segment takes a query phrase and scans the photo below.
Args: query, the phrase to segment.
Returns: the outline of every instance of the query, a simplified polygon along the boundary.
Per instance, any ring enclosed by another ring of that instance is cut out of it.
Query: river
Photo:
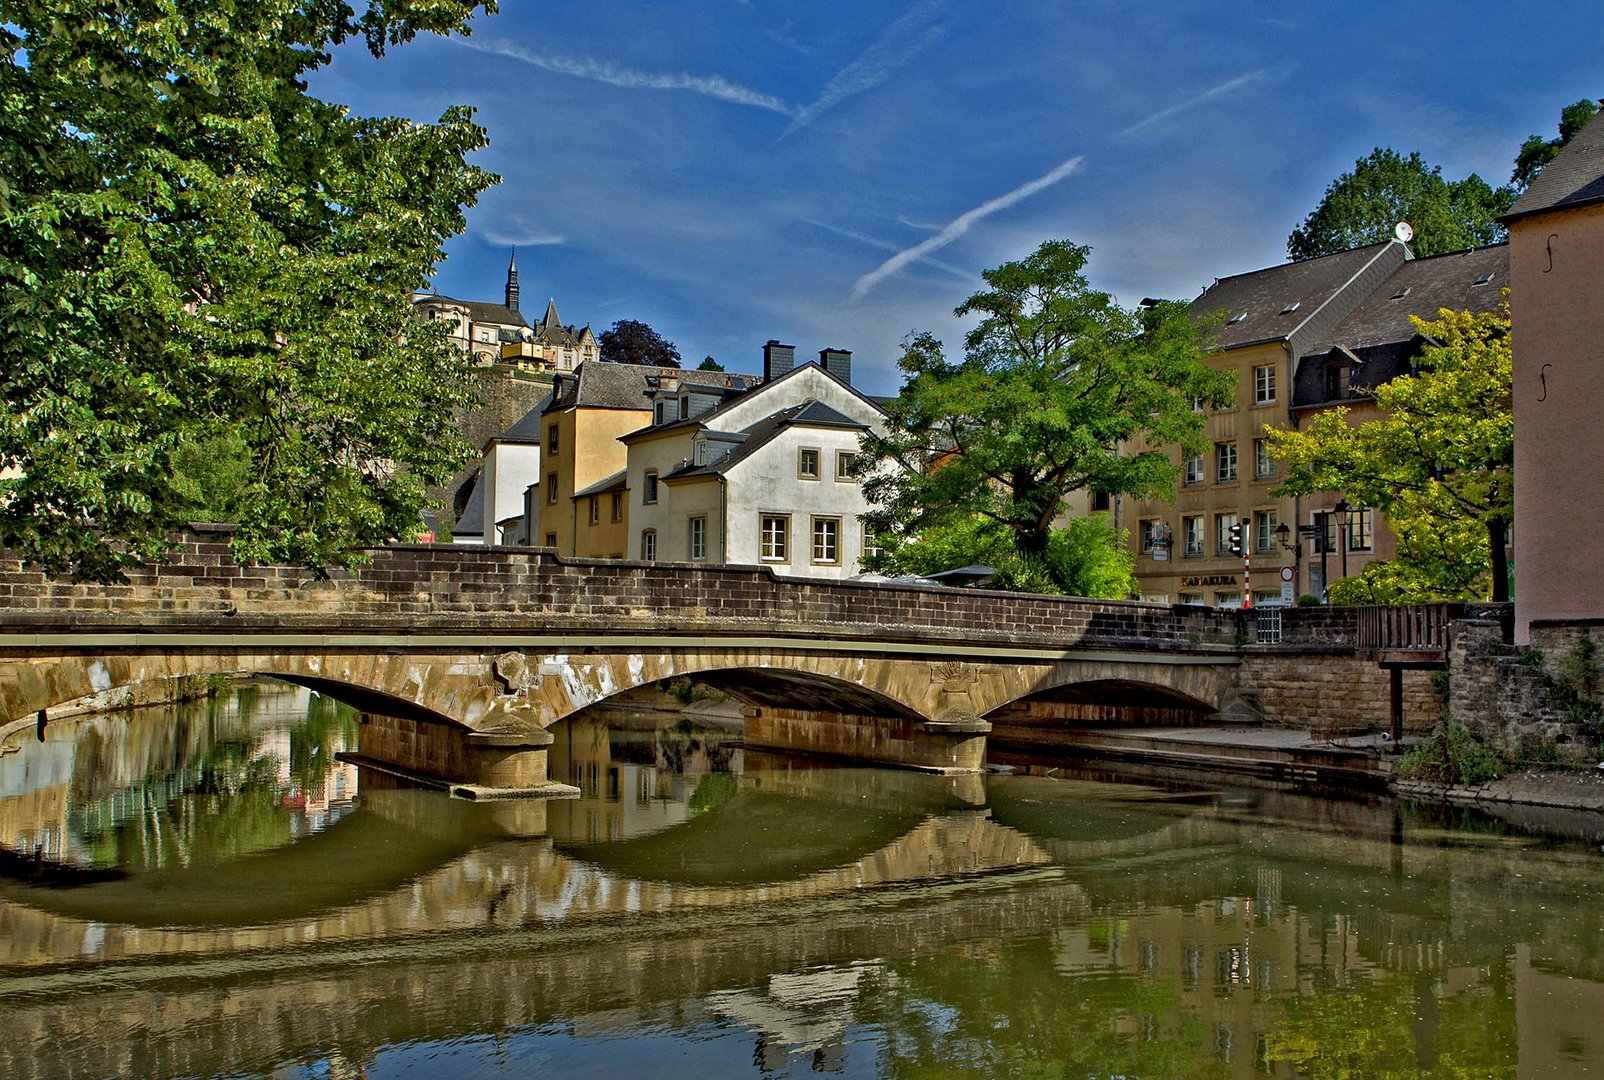
[[[1604,819],[1556,818],[1545,831],[1464,811],[1205,785],[1182,788],[1098,779],[1046,761],[987,776],[945,777],[790,759],[738,748],[731,733],[681,718],[621,713],[575,718],[554,729],[551,776],[582,788],[577,800],[478,804],[396,786],[339,761],[359,730],[348,710],[300,689],[249,683],[207,702],[66,720],[7,734],[0,749],[0,1076],[508,1077],[585,1076],[1547,1077],[1604,1076],[1604,919],[1598,903]]]

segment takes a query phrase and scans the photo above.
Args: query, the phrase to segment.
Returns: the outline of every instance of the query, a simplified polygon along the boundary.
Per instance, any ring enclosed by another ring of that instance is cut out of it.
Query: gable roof
[[[1301,260],[1217,280],[1190,305],[1193,316],[1202,320],[1223,312],[1227,321],[1215,328],[1212,343],[1220,349],[1322,336],[1325,328],[1339,320],[1372,291],[1376,284],[1413,255],[1406,245],[1394,240],[1314,258]]]
[[[690,465],[670,472],[663,479],[667,481],[697,477],[721,475],[754,454],[788,428],[794,426],[824,427],[866,431],[869,427],[816,400],[810,399],[770,415],[743,430],[744,439],[718,458],[703,465]]]
[[[475,476],[471,482],[473,487],[468,499],[452,530],[453,535],[483,537],[485,532],[484,523],[484,486],[480,481],[481,477]]]
[[[585,361],[571,373],[557,375],[552,399],[544,411],[552,411],[576,407],[586,407],[650,411],[651,405],[647,396],[664,373],[664,369],[646,366]],[[722,388],[731,381],[751,383],[757,377],[721,372],[673,369],[667,373],[678,377],[682,384]]]
[[[769,392],[810,369],[822,374],[837,383],[878,412],[884,412],[882,406],[814,361],[797,365],[777,378],[760,382],[751,376],[736,376],[756,382],[743,392],[728,394],[724,402],[712,409],[694,416],[649,426],[622,436],[621,440],[627,444],[639,438],[707,426],[730,411],[738,404],[743,404],[755,395]],[[683,374],[720,375],[715,372],[687,372]]]
[[[1604,112],[1590,120],[1538,175],[1500,221],[1506,223],[1548,211],[1569,209],[1604,202]]]
[[[570,499],[577,501],[582,498],[627,489],[627,469],[617,472],[575,493]]]

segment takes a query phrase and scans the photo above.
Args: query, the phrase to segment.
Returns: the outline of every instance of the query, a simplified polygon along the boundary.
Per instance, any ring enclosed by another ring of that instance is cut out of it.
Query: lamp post
[[[1278,545],[1283,549],[1293,553],[1295,593],[1300,576],[1302,547],[1300,542],[1291,542],[1292,529],[1287,523],[1281,522],[1276,526],[1275,533]]]
[[[1351,509],[1346,500],[1342,498],[1333,508],[1334,512],[1341,515],[1338,527],[1339,542],[1341,546],[1341,560],[1342,576],[1345,580],[1348,575],[1347,555],[1349,546],[1349,532],[1351,528]]]

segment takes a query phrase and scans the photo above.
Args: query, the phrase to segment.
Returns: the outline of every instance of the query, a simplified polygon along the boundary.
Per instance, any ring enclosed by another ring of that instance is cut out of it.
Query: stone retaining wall
[[[1315,733],[1389,730],[1390,722],[1390,675],[1373,660],[1356,658],[1351,648],[1319,650],[1284,645],[1246,648],[1238,674],[1238,685],[1243,698],[1263,715],[1266,723],[1283,727],[1306,728]],[[1404,726],[1406,734],[1425,734],[1439,721],[1447,704],[1434,688],[1428,671],[1404,671]]]

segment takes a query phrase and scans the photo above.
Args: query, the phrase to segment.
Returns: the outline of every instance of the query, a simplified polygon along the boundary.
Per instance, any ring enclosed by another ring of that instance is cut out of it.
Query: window
[[[683,396],[678,399],[678,418],[682,420],[688,418],[690,401],[688,396]]]
[[[1276,510],[1256,511],[1253,516],[1254,528],[1254,550],[1262,553],[1275,551],[1277,544],[1276,530],[1278,523],[1278,515]]]
[[[1204,408],[1204,400],[1202,395],[1198,394],[1190,394],[1189,399],[1191,410],[1195,412],[1202,412]]]
[[[558,473],[548,473],[547,477],[546,492],[546,502],[549,504],[556,504],[558,500]]]
[[[840,562],[839,546],[840,518],[814,518],[812,522],[812,561],[816,564],[836,564]]]
[[[1185,540],[1185,556],[1201,556],[1205,554],[1205,519],[1201,516],[1190,516],[1183,518],[1183,529]]]
[[[641,558],[645,561],[655,561],[657,552],[656,542],[657,538],[656,530],[652,529],[642,530],[641,537]]]
[[[706,517],[697,516],[689,519],[689,558],[694,561],[704,560],[706,556]]]
[[[646,470],[644,477],[643,503],[648,504],[654,504],[658,502],[658,472],[654,470]]]
[[[1255,476],[1259,479],[1273,478],[1276,473],[1276,463],[1270,455],[1268,439],[1254,439],[1255,465]]]
[[[1215,517],[1216,525],[1216,553],[1220,555],[1231,555],[1231,530],[1239,524],[1239,517],[1235,514],[1220,514]]]
[[[1144,519],[1140,523],[1141,552],[1146,553],[1152,553],[1155,549],[1163,546],[1164,540],[1164,527],[1162,521],[1155,519]]]
[[[599,508],[600,503],[599,496],[592,496],[589,500],[589,524],[593,526],[598,524],[600,515]]]
[[[819,468],[819,450],[815,448],[803,448],[799,450],[798,465],[798,477],[807,480],[816,480],[820,479]]]
[[[545,536],[545,546],[555,548],[557,545],[557,533],[547,533]]]
[[[771,515],[765,514],[760,518],[760,556],[765,561],[787,561],[788,556],[789,515]]]
[[[623,522],[623,517],[624,500],[622,492],[614,492],[612,495],[612,522]]]
[[[1184,592],[1179,595],[1179,603],[1183,605],[1204,606],[1204,599],[1202,594],[1196,593],[1186,593]]]
[[[1215,596],[1216,606],[1222,608],[1239,608],[1242,604],[1242,597],[1240,592],[1230,591],[1216,591]]]
[[[1236,443],[1217,443],[1215,447],[1217,467],[1217,481],[1223,483],[1236,481],[1238,477],[1237,450]]]
[[[559,425],[554,421],[548,429],[547,436],[547,454],[550,456],[556,456],[559,451]]]
[[[706,465],[707,456],[707,445],[705,440],[699,440],[694,444],[693,459],[693,463],[698,466]]]
[[[1373,544],[1373,511],[1366,508],[1349,511],[1348,520],[1348,551],[1371,551]]]
[[[654,403],[654,423],[661,426],[666,420],[665,403],[660,400]]]
[[[1091,493],[1090,502],[1090,508],[1091,512],[1106,512],[1110,510],[1111,502],[1111,496],[1106,492],[1094,492]]]
[[[1204,481],[1204,455],[1198,454],[1186,458],[1184,466],[1184,484],[1188,486],[1201,485]]]
[[[836,464],[835,477],[836,481],[851,482],[856,482],[855,470],[856,452],[847,450],[838,450],[836,456]]]
[[[1254,382],[1254,404],[1263,404],[1274,403],[1276,396],[1276,378],[1275,365],[1256,365],[1253,370]]]
[[[1326,400],[1339,400],[1347,397],[1350,386],[1350,371],[1347,365],[1342,363],[1332,363],[1327,365],[1324,373],[1325,379]]]

